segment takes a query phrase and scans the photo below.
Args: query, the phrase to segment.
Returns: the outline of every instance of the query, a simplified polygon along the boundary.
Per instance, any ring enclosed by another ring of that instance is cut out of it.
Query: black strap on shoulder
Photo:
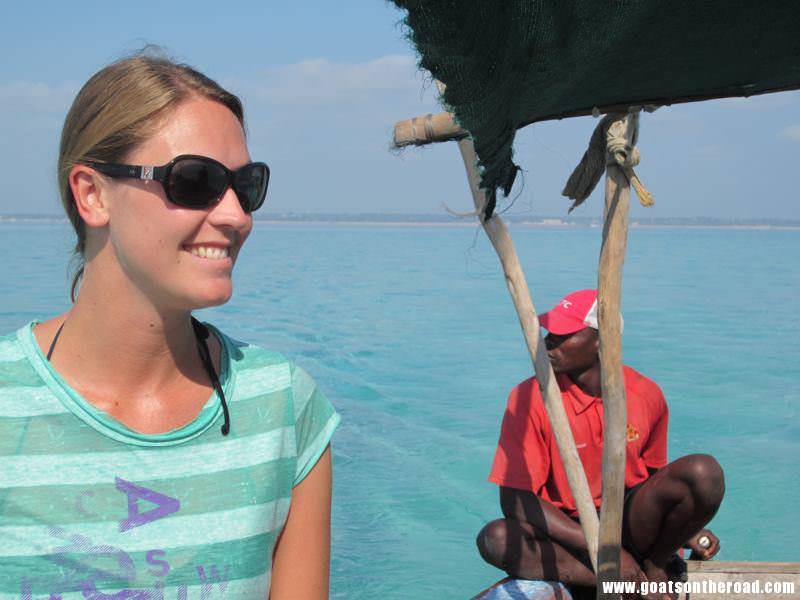
[[[66,321],[66,318],[62,323],[54,337],[49,348],[46,359],[50,361],[53,352],[57,341],[60,335],[64,325]]]
[[[227,436],[230,429],[230,420],[229,413],[225,397],[217,375],[214,369],[210,354],[206,340],[210,334],[207,328],[193,316],[192,323],[198,343],[198,348],[201,359],[214,388],[220,398],[224,414],[224,423],[221,429],[223,435]]]

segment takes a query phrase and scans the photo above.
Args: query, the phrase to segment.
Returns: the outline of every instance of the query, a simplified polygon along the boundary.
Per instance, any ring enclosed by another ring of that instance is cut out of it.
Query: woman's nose
[[[220,225],[227,225],[236,228],[248,227],[251,222],[253,216],[245,211],[235,191],[229,186],[218,203],[212,209],[209,215],[209,219],[215,224]]]

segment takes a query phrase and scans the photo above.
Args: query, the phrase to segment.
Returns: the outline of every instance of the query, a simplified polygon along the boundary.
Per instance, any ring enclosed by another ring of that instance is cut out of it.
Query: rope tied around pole
[[[639,117],[640,107],[634,107],[627,113],[610,113],[604,116],[593,132],[588,147],[581,160],[568,179],[562,194],[574,201],[568,212],[570,212],[585,201],[594,189],[605,171],[607,165],[616,165],[620,167],[635,190],[642,206],[648,207],[654,204],[653,196],[643,185],[634,171],[634,167],[638,165],[642,157],[636,145],[638,141]],[[644,107],[650,112],[656,108]]]

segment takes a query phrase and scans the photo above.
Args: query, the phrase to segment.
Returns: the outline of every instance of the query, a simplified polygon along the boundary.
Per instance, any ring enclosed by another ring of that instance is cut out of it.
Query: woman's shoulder
[[[223,331],[212,323],[203,322],[216,336],[221,343],[228,355],[230,361],[237,370],[243,370],[274,365],[289,364],[288,358],[280,352],[251,343],[232,336]]]
[[[18,335],[20,330],[19,329],[10,331],[0,334],[0,342],[3,346],[7,346],[7,345],[16,343]],[[29,328],[30,324],[27,325]]]
[[[11,332],[0,334],[0,369],[9,364],[16,362],[25,358],[25,354],[21,343],[19,337],[21,330],[16,330]]]
[[[34,387],[44,384],[35,368],[37,352],[34,346],[36,342],[32,329],[37,321],[31,321],[16,330],[0,335],[0,387],[4,388],[21,386],[28,387]]]
[[[271,392],[289,392],[284,397],[292,404],[296,419],[300,419],[304,414],[319,417],[322,413],[330,416],[336,414],[334,409],[311,375],[303,368],[288,358],[281,352],[250,343],[235,338],[223,332],[212,324],[205,323],[221,339],[229,357],[229,363],[235,374],[237,394],[241,394],[245,397]]]
[[[287,386],[293,387],[314,385],[311,376],[302,368],[280,351],[239,339],[226,333],[211,323],[204,323],[217,337],[221,342],[227,354],[230,367],[240,376],[250,376],[260,380],[269,374],[284,379]]]

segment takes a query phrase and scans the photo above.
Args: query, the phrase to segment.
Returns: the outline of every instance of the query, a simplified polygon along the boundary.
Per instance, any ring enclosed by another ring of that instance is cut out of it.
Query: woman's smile
[[[204,261],[233,266],[232,246],[228,244],[212,243],[185,244],[182,249],[197,258]]]
[[[216,260],[230,257],[228,247],[221,247],[200,245],[202,246],[196,246],[186,247],[184,248],[192,254],[201,258],[210,259],[214,259]]]

